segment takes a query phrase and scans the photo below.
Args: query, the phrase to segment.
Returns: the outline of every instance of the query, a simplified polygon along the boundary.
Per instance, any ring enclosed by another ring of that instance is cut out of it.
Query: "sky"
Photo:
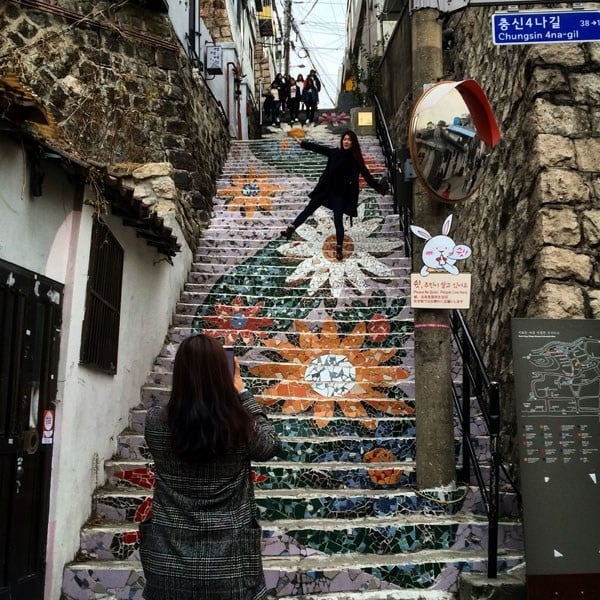
[[[298,37],[292,29],[290,38],[296,48],[290,52],[290,74],[295,77],[301,72],[305,77],[311,68],[315,68],[320,77],[323,87],[319,96],[319,108],[331,109],[335,106],[340,85],[341,71],[346,43],[346,28],[345,21],[347,0],[292,0],[292,14],[300,34],[302,41]],[[284,0],[277,0],[279,13],[283,20],[284,10]],[[302,51],[303,41],[308,54]],[[297,65],[305,64],[304,68]]]

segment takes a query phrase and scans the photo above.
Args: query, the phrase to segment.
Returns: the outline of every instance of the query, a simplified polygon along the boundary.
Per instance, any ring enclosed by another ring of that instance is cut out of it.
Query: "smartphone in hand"
[[[229,368],[230,366],[230,371],[233,376],[235,368],[234,359],[234,352],[233,347],[228,346],[224,347],[224,349],[228,360]]]

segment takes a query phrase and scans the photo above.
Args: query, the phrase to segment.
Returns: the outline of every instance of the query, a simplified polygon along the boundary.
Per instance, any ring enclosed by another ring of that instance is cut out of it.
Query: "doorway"
[[[44,577],[53,437],[53,411],[56,392],[63,285],[0,259],[0,600],[43,600]]]

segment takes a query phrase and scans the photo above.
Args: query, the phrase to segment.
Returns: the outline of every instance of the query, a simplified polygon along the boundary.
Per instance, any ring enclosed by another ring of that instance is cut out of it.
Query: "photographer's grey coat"
[[[152,519],[140,525],[140,553],[146,581],[144,596],[147,600],[259,600],[266,597],[261,558],[261,530],[257,522],[253,483],[251,479],[251,460],[268,460],[281,449],[281,443],[270,422],[258,404],[247,391],[241,397],[243,403],[257,418],[251,447],[209,463],[190,463],[181,460],[173,453],[165,408],[152,406],[147,412],[145,438],[155,463],[156,476]]]

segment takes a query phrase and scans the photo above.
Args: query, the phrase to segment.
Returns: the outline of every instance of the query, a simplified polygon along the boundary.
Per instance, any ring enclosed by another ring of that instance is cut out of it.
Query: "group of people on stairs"
[[[322,87],[321,82],[314,68],[305,79],[301,73],[296,78],[278,73],[268,89],[264,94],[263,109],[264,122],[276,126],[280,124],[283,113],[287,111],[290,124],[300,122],[300,114],[304,112],[304,124],[314,123],[315,113],[319,103],[319,93]]]

